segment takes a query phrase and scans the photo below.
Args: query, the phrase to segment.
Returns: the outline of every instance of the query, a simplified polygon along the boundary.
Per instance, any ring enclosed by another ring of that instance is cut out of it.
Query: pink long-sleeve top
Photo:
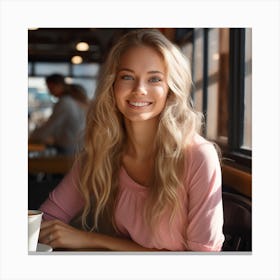
[[[222,231],[223,221],[223,212],[221,190],[221,170],[217,153],[213,145],[200,136],[196,135],[193,140],[186,153],[186,158],[187,162],[184,177],[184,186],[179,197],[182,201],[183,208],[182,215],[176,215],[171,225],[169,223],[169,216],[167,215],[162,218],[157,228],[157,235],[152,234],[146,225],[142,216],[144,204],[148,194],[148,189],[134,181],[127,173],[124,167],[121,167],[119,175],[119,197],[115,213],[116,224],[122,236],[133,240],[144,247],[149,248],[165,249],[175,251],[182,251],[186,250],[197,251],[220,251],[224,240],[224,236]],[[68,223],[81,211],[84,205],[84,201],[77,187],[78,173],[78,169],[73,167],[58,186],[51,192],[48,199],[42,204],[40,208],[44,213],[44,219],[58,219]]]

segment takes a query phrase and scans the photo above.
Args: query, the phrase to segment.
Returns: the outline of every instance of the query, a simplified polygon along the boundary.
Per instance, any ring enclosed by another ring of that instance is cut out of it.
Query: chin
[[[158,115],[143,114],[136,116],[131,116],[131,114],[127,115],[124,115],[125,119],[131,122],[143,122],[154,121],[158,121]]]

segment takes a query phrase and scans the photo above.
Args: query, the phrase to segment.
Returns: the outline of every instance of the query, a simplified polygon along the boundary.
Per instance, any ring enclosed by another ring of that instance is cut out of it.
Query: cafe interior
[[[218,145],[221,151],[222,181],[224,216],[224,231],[226,240],[223,250],[228,251],[252,251],[252,221],[251,214],[252,192],[252,173],[251,169],[252,155],[252,121],[251,117],[252,79],[252,55],[251,28],[158,28],[164,35],[180,48],[191,63],[193,83],[191,91],[193,107],[204,114],[205,122],[202,132],[203,136]],[[94,99],[100,71],[110,49],[120,37],[134,28],[29,28],[28,33],[28,131],[29,135],[49,118],[58,99],[49,93],[46,83],[46,76],[56,73],[63,75],[68,84],[79,84],[83,87],[89,100]],[[60,155],[53,146],[28,141],[28,209],[37,209],[70,169],[77,155]]]

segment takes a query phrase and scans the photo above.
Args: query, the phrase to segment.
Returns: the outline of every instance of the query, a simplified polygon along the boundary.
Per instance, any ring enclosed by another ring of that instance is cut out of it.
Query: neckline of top
[[[137,191],[142,191],[147,192],[148,190],[148,188],[138,183],[130,177],[125,168],[122,164],[121,167],[121,173],[122,173],[124,177],[125,176],[128,181],[129,187],[132,188],[139,190]]]

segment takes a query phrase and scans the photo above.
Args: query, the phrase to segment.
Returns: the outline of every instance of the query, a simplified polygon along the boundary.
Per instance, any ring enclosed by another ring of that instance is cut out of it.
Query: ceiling
[[[28,31],[28,53],[29,61],[37,61],[70,62],[72,57],[76,55],[82,56],[84,62],[102,62],[106,56],[107,52],[115,41],[117,39],[131,29],[125,28],[52,28],[41,28]],[[76,50],[76,44],[81,41],[89,43],[89,50],[81,52]]]
[[[135,28],[40,28],[35,30],[28,30],[28,57],[30,62],[34,62],[38,61],[45,62],[71,62],[71,58],[76,55],[82,56],[84,62],[93,62],[102,63],[111,47],[120,36]],[[76,50],[76,44],[81,41],[89,43],[89,50],[81,52]],[[184,34],[188,34],[188,29],[176,29],[176,31],[184,32]]]

